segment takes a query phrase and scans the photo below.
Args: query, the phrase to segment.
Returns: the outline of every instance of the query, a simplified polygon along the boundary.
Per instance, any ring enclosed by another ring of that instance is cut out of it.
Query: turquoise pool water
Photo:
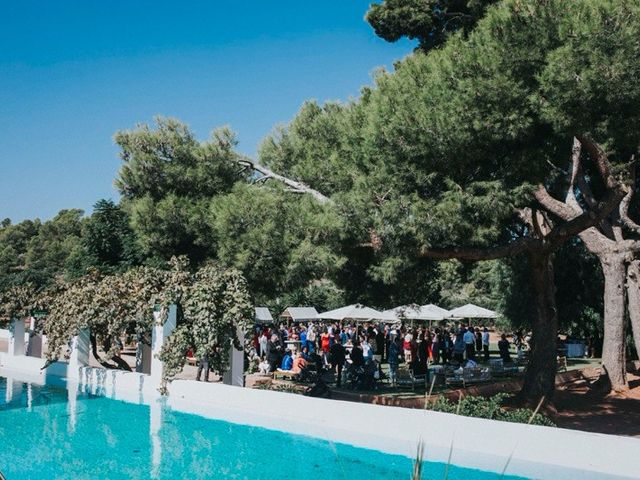
[[[70,404],[67,389],[50,386],[38,386],[15,382],[8,385],[6,379],[0,377],[0,470],[8,480],[37,479],[228,479],[275,480],[280,478],[312,480],[393,479],[409,479],[412,466],[412,459],[341,444],[333,445],[327,441],[249,426],[238,425],[174,411],[165,406],[155,407],[127,403],[81,392]],[[451,466],[448,473],[448,480],[466,480],[515,479],[510,477]],[[445,466],[437,463],[424,464],[424,479],[443,479]]]

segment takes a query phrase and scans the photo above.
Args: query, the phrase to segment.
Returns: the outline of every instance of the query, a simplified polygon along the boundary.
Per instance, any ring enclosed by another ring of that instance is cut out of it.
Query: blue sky
[[[360,86],[371,83],[371,73],[379,66],[392,67],[393,62],[413,50],[409,42],[390,44],[378,39],[363,18],[371,0],[325,0],[321,2],[248,0],[174,1],[12,1],[0,0],[3,14],[0,19],[0,219],[50,218],[62,208],[82,208],[88,211],[98,198],[118,198],[112,185],[120,163],[112,137],[116,131],[152,121],[155,115],[174,116],[189,124],[200,139],[206,139],[213,128],[227,124],[238,134],[240,151],[253,156],[259,144],[275,125],[290,120],[305,99],[344,100],[358,95]]]

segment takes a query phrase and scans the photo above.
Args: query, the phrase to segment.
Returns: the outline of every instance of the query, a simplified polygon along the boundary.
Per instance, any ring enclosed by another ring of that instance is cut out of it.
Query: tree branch
[[[616,181],[616,184],[601,203],[594,209],[584,213],[553,229],[551,233],[545,237],[545,244],[550,248],[555,248],[565,241],[589,228],[599,224],[617,207],[625,194]]]
[[[522,237],[508,244],[490,248],[462,248],[456,247],[448,249],[433,249],[426,247],[421,248],[419,252],[419,257],[439,260],[456,259],[473,261],[488,260],[492,260],[516,255],[533,249],[541,246],[540,241],[530,237]]]
[[[620,219],[624,226],[636,233],[640,234],[640,226],[629,217],[629,210],[631,202],[635,193],[636,184],[635,163],[635,157],[632,155],[632,162],[630,167],[631,179],[631,183],[625,196],[620,203],[619,213]]]
[[[324,204],[331,203],[331,199],[320,192],[301,182],[296,181],[276,173],[265,167],[245,158],[238,160],[239,165],[247,166],[263,174],[265,180],[272,179],[279,181],[290,188],[290,191],[294,191],[297,193],[307,193],[313,196],[319,203]]]
[[[607,155],[599,144],[586,135],[580,135],[576,137],[586,149],[590,156],[594,161],[603,180],[608,190],[618,188],[619,184],[611,172],[611,170]]]
[[[568,221],[576,216],[576,212],[567,204],[556,199],[550,195],[544,185],[540,184],[534,194],[535,199],[540,203],[542,207],[557,217],[563,220]]]

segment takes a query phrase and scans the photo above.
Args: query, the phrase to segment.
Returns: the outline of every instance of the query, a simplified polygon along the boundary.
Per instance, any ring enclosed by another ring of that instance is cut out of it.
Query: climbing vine
[[[181,371],[186,361],[186,350],[191,347],[196,358],[207,358],[212,369],[220,373],[228,369],[230,348],[243,350],[245,346],[240,343],[238,332],[244,333],[248,330],[252,316],[252,307],[245,281],[239,271],[233,269],[225,270],[213,265],[204,267],[194,274],[183,290],[180,303],[181,323],[163,346],[160,356],[165,365],[163,382],[169,381]]]
[[[5,326],[14,318],[25,318],[31,315],[32,311],[38,309],[39,305],[37,291],[34,285],[28,283],[26,284],[13,286],[6,290],[0,293],[0,325]]]
[[[37,308],[47,310],[42,332],[47,336],[47,363],[53,362],[67,355],[69,342],[82,329],[89,329],[93,354],[103,367],[131,370],[128,363],[121,358],[122,337],[135,336],[137,340],[150,344],[154,308],[159,308],[161,313],[157,321],[164,322],[171,304],[178,305],[178,326],[166,341],[159,356],[165,364],[163,387],[181,371],[186,361],[187,350],[191,349],[197,358],[207,357],[212,368],[220,373],[228,369],[229,353],[232,346],[242,350],[238,333],[246,331],[252,318],[252,307],[245,280],[237,270],[226,270],[214,265],[207,265],[193,273],[186,258],[172,258],[168,269],[137,267],[122,273],[106,276],[95,270],[72,282],[59,279],[44,291],[38,292],[30,285],[13,287],[0,295],[0,319],[5,320],[17,317],[24,318]]]

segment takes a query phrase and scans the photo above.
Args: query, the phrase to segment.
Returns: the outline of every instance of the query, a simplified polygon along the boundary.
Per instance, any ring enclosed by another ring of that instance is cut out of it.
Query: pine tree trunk
[[[553,254],[543,251],[535,251],[530,253],[532,286],[534,290],[536,302],[536,313],[532,329],[531,350],[522,389],[519,397],[526,402],[535,404],[544,396],[547,401],[553,401],[557,368],[557,334],[558,324],[555,297],[554,271],[552,262]]]
[[[628,310],[631,322],[634,343],[638,358],[640,358],[640,260],[634,260],[627,266],[627,288]]]
[[[625,338],[625,304],[626,256],[622,254],[610,254],[600,256],[605,281],[604,304],[604,338],[602,360],[603,374],[607,375],[611,385],[611,390],[620,391],[628,389],[626,373]]]

